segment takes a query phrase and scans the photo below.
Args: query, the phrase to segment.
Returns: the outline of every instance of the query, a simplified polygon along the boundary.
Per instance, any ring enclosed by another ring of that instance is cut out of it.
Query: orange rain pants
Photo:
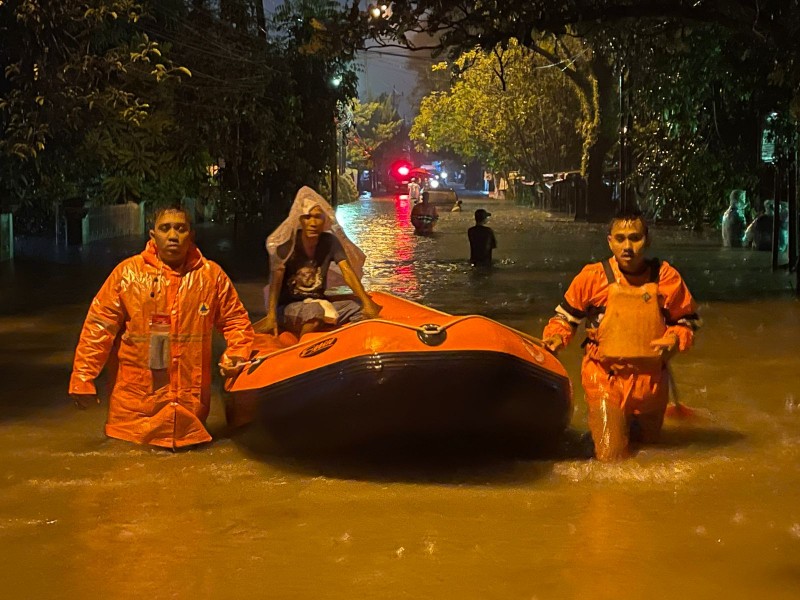
[[[661,369],[650,371],[642,371],[630,366],[609,365],[593,357],[591,351],[584,356],[581,375],[582,383],[588,407],[589,426],[595,446],[595,455],[598,460],[604,461],[624,458],[628,453],[630,442],[652,443],[658,441],[669,396],[669,374],[665,366]],[[592,344],[595,351],[597,346]]]
[[[589,426],[595,446],[595,455],[600,460],[613,460],[627,455],[630,441],[649,443],[658,441],[669,396],[669,373],[664,363],[648,369],[607,359],[601,356],[597,343],[590,342],[585,345],[585,354],[582,364],[582,381],[589,414]],[[585,267],[571,283],[556,314],[545,327],[542,337],[561,336],[565,345],[573,338],[579,323],[607,305],[609,284],[602,263],[593,263]],[[658,283],[658,301],[666,320],[665,335],[673,335],[677,338],[679,351],[688,350],[692,344],[697,319],[695,302],[677,270],[663,260],[660,264]],[[618,283],[625,285],[641,286],[648,282],[649,272],[636,279],[621,274],[615,260],[611,257],[610,264]]]
[[[212,328],[217,327],[227,342],[226,357],[248,359],[254,335],[249,317],[229,278],[216,263],[206,260],[195,246],[191,247],[182,272],[174,271],[159,260],[154,243],[149,241],[143,253],[125,260],[114,269],[92,302],[77,345],[69,389],[70,394],[96,394],[95,380],[108,361],[112,389],[105,432],[108,436],[137,443],[174,448],[210,441],[211,437],[204,426],[210,406]],[[166,316],[169,341],[165,368],[151,369],[151,350],[152,318],[154,314]]]

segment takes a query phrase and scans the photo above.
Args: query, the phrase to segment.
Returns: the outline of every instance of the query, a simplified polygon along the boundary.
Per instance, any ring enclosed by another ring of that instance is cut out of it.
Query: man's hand
[[[556,334],[542,340],[542,342],[545,348],[554,354],[555,354],[561,349],[565,346],[563,338],[561,335]]]
[[[100,404],[100,398],[95,394],[70,394],[70,398],[71,397],[76,408],[81,410],[85,410],[89,408],[94,404]]]
[[[672,356],[678,352],[679,348],[679,339],[676,334],[670,333],[651,342],[651,348],[655,351],[660,352],[661,356],[665,361],[669,360]]]
[[[278,333],[278,327],[276,315],[273,313],[268,313],[267,316],[253,324],[253,328],[256,333],[263,333],[270,334],[277,337]]]
[[[238,357],[228,357],[224,355],[218,364],[220,368],[220,374],[227,379],[235,376],[244,368],[246,361],[244,358]]]
[[[379,314],[383,307],[370,299],[369,302],[365,302],[362,308],[363,315],[367,319],[377,318]]]

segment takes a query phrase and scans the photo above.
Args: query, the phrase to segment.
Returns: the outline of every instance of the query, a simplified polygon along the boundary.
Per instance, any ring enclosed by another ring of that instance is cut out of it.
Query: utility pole
[[[624,212],[634,208],[634,197],[628,180],[632,169],[630,141],[630,133],[632,122],[630,111],[630,86],[626,84],[627,69],[623,63],[619,70],[619,149],[618,180],[617,184],[620,203],[619,209]]]
[[[797,271],[798,263],[798,216],[797,211],[798,207],[797,198],[797,181],[798,177],[797,148],[794,148],[792,155],[792,161],[788,170],[788,254],[789,268]],[[800,297],[800,290],[796,288],[796,292]]]
[[[330,163],[329,167],[331,180],[330,179],[331,201],[331,206],[335,208],[338,203],[338,179],[339,175],[338,170],[338,144],[333,144],[333,150],[330,157]]]
[[[339,171],[342,175],[346,172],[347,158],[347,137],[345,129],[342,129],[340,141],[339,156]]]
[[[779,266],[780,245],[781,231],[780,204],[783,199],[785,182],[784,177],[785,172],[782,166],[782,159],[777,159],[774,165],[774,198],[773,221],[771,266],[773,272],[777,271]]]

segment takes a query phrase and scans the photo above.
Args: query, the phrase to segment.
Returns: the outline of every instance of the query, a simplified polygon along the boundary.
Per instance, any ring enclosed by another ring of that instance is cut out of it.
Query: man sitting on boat
[[[267,288],[267,316],[253,326],[257,332],[277,335],[279,325],[301,336],[319,329],[326,325],[334,326],[378,316],[381,306],[374,302],[366,292],[360,281],[365,254],[350,241],[336,220],[333,208],[317,193],[309,187],[303,187],[298,192],[286,220],[268,237],[266,245],[270,260],[270,282]],[[333,300],[326,297],[325,290],[345,283],[354,293],[358,300],[351,299]]]

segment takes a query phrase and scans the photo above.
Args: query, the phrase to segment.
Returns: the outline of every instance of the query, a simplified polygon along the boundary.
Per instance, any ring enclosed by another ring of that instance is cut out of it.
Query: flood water
[[[654,226],[652,253],[677,265],[699,302],[704,324],[693,350],[675,359],[673,368],[683,403],[710,412],[689,423],[668,423],[662,442],[619,464],[602,464],[569,454],[536,459],[493,456],[476,451],[431,458],[423,454],[381,461],[372,456],[307,460],[256,455],[226,432],[218,380],[209,424],[215,443],[176,454],[104,438],[104,406],[77,412],[65,398],[72,354],[89,300],[126,245],[107,245],[105,260],[53,264],[27,260],[1,266],[0,361],[0,539],[3,598],[390,598],[589,599],[650,598],[800,598],[800,309],[787,274],[769,272],[769,254],[721,248],[716,237]],[[368,255],[364,283],[456,314],[480,313],[538,336],[569,281],[584,264],[607,255],[603,227],[571,222],[497,200],[466,198],[463,213],[442,212],[434,237],[413,236],[406,202],[378,197],[339,208],[340,221]],[[237,286],[254,319],[262,317],[260,255],[248,257],[251,269],[236,270],[235,246],[200,229],[200,248],[235,274]],[[478,206],[489,208],[498,240],[497,267],[490,275],[474,275],[467,265],[466,231]],[[579,385],[580,350],[576,343],[561,355],[576,387],[575,432],[585,431],[586,414]]]

